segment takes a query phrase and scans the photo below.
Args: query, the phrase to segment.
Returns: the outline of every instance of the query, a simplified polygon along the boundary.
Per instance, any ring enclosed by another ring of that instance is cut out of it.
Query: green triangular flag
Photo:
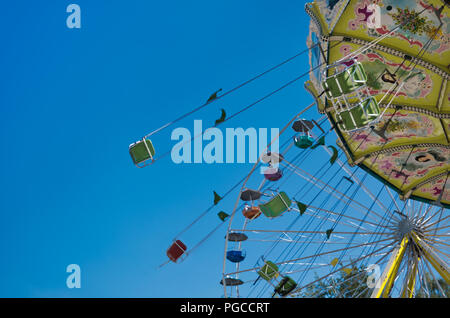
[[[303,215],[307,208],[308,207],[304,204],[300,202],[296,202],[297,205],[299,209],[300,215]]]
[[[333,231],[333,229],[329,229],[326,231],[327,239],[329,239],[331,235],[331,234]]]
[[[225,221],[229,216],[230,215],[224,212],[225,211],[221,211],[218,213],[218,217],[223,221]]]
[[[214,196],[214,205],[218,205],[216,204],[223,198],[221,197],[214,191],[213,190]]]
[[[329,149],[330,147],[333,151],[332,157],[330,159],[330,164],[334,164],[338,157],[338,153],[337,149],[333,146],[328,146]]]
[[[215,121],[215,126],[216,126],[221,123],[225,121],[226,115],[226,113],[224,109],[221,109],[221,117]]]
[[[325,145],[325,138],[323,135],[312,147],[311,145],[311,149],[315,149],[316,148],[320,145]]]

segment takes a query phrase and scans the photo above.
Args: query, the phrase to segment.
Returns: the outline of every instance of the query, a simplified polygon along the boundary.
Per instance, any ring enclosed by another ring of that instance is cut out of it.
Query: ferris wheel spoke
[[[420,276],[419,274],[420,280],[420,287],[419,292],[420,290],[428,297],[426,298],[430,298],[430,293],[428,285],[425,267],[424,262],[422,258],[420,258],[419,261],[418,272],[419,270]]]
[[[235,231],[250,232],[258,234],[259,233],[290,233],[311,234],[325,234],[325,231],[310,231],[282,230],[276,230],[254,229],[244,229],[236,230],[238,229],[233,229],[229,231]],[[391,233],[377,232],[362,232],[336,231],[331,232],[334,234],[351,235],[392,235]]]
[[[443,253],[443,251],[441,250],[444,249],[448,250],[449,249],[449,245],[441,241],[434,240],[430,238],[424,237],[423,236],[423,240],[429,244],[431,248],[433,248],[436,252],[440,252]],[[433,246],[437,244],[438,244],[446,246],[447,247],[441,247],[443,248],[441,249],[439,249]]]
[[[432,276],[433,280],[436,284],[438,288],[438,289],[443,297],[447,298],[447,296],[443,289],[442,288],[440,283],[438,279],[437,280],[433,272],[433,271],[430,267],[430,266],[427,261],[423,260],[422,260],[426,267],[427,267],[428,271],[428,273]]]
[[[450,244],[447,243],[439,239],[425,238],[423,238],[427,241],[431,242],[432,244],[436,244],[443,245],[447,247],[450,247]]]
[[[304,241],[292,240],[275,240],[277,239],[269,240],[262,240],[264,239],[258,240],[254,239],[250,239],[246,241],[253,242],[276,242],[294,244],[308,244],[306,243],[315,244],[322,244],[322,243],[326,245],[339,245],[356,244],[360,244],[357,242],[351,242],[351,243],[343,241],[343,242],[328,241],[330,240],[325,241]]]
[[[440,223],[445,221],[449,219],[450,217],[450,215],[447,216],[436,221],[432,223],[426,224],[422,226],[425,230],[426,229],[439,224]],[[447,222],[449,221],[445,222],[445,223],[449,223]]]
[[[390,240],[393,238],[388,238],[373,242],[365,243],[354,246],[334,250],[320,253],[293,259],[279,262],[275,263],[277,265],[281,265],[285,264],[313,258],[320,256],[331,254],[345,250],[347,250],[352,249],[364,246],[376,244],[381,242],[385,242]],[[240,273],[246,272],[255,271],[260,269],[260,267],[256,267],[247,269],[243,270],[238,271],[240,272],[234,272],[228,273],[225,275],[234,275]],[[385,247],[390,246],[393,244],[391,243],[384,246]],[[365,257],[365,258],[370,256],[374,253],[372,253],[366,256]]]
[[[334,212],[330,210],[317,207],[313,206],[309,206],[309,208],[315,210],[323,212],[334,215],[336,215],[353,220],[358,221],[365,224],[376,227],[390,228],[390,227],[379,224],[378,224],[364,220],[354,217],[341,213]],[[297,211],[299,210],[297,209],[293,208]],[[309,214],[310,215],[314,216],[315,215]]]
[[[402,276],[405,271],[406,273],[406,267],[404,266],[402,267],[401,267],[399,272],[394,280],[392,290],[390,294],[391,295],[395,294],[394,291],[397,291],[399,295],[400,294],[401,294],[402,289],[403,291],[405,281],[403,281],[403,284],[401,289],[398,283],[397,285],[396,282],[398,282]],[[406,277],[406,274],[405,275]]]
[[[423,231],[424,233],[433,232],[440,230],[449,228],[450,226],[450,225],[446,225],[446,226],[434,228],[430,228],[426,230]]]
[[[407,273],[404,278],[403,288],[401,292],[401,298],[410,298],[414,297],[415,289],[417,288],[416,284],[418,272],[419,260],[419,256],[418,251],[414,248],[409,248],[409,256],[407,266]]]
[[[379,214],[372,210],[367,207],[361,203],[347,196],[347,195],[336,189],[327,183],[318,178],[311,175],[305,171],[298,167],[294,166],[294,168],[290,167],[293,171],[296,174],[315,186],[325,191],[345,204],[351,204],[356,211],[363,213],[367,213],[368,210],[372,213],[368,215],[375,221],[379,221],[373,215],[383,218]],[[291,165],[293,165],[288,162],[284,163],[280,163],[288,167]],[[301,172],[309,176],[303,176],[300,172]],[[319,182],[323,186],[321,187],[319,186]],[[357,204],[360,208],[353,205]]]
[[[433,207],[433,205],[429,205],[429,207],[424,211],[422,215],[418,217],[417,222],[417,223],[422,224],[423,224],[425,219],[428,215],[429,214]]]
[[[450,254],[447,253],[442,250],[444,249],[448,250],[448,248],[444,248],[438,249],[434,246],[432,246],[436,243],[434,241],[423,238],[423,239],[427,244],[428,242],[429,247],[435,252],[440,254],[446,257],[446,258],[450,258]]]
[[[345,268],[358,262],[362,260],[370,257],[380,251],[384,249],[392,246],[392,244],[387,244],[378,249],[370,254],[361,257],[341,267],[334,271],[319,278],[308,284],[301,287],[296,288],[293,293],[297,293],[306,288],[313,285],[314,284],[340,271]]]
[[[319,269],[321,269],[325,267],[329,267],[331,265],[329,264],[322,264],[315,263],[311,264],[306,264],[303,266],[312,266],[306,268],[294,270],[284,271],[283,271],[279,274],[286,275],[290,275],[303,272],[308,271]]]
[[[324,190],[328,193],[332,194],[336,198],[343,200],[342,198],[344,198],[359,205],[363,210],[367,210],[369,208],[357,201],[353,200],[337,189],[321,179],[310,174],[304,170],[285,160],[281,164],[291,169],[296,174],[317,187]],[[317,184],[322,184],[322,189],[321,187]],[[345,203],[348,201],[342,201]],[[303,173],[304,175],[300,174]]]
[[[383,253],[382,257],[376,261],[371,264],[372,265],[376,265],[380,266],[387,262],[386,261],[384,262],[381,261],[390,253],[386,252],[388,253]],[[343,281],[338,283],[339,285],[347,282],[352,279],[361,275],[366,275],[367,268],[366,270],[362,271],[354,276],[351,277]],[[372,257],[376,257],[377,255],[378,254],[373,254]],[[366,288],[364,289],[369,289],[368,285],[366,283]],[[358,287],[355,289],[356,290]],[[339,294],[338,296],[340,296]]]
[[[380,266],[387,264],[388,260],[387,261],[387,257],[391,252],[392,250],[385,253],[383,253],[382,257],[377,261],[373,264]],[[358,297],[364,292],[374,288],[369,288],[369,287],[366,283],[366,288],[357,295],[356,294],[356,298],[360,298]],[[380,261],[384,260],[383,261],[383,262]]]
[[[442,208],[440,209],[439,209],[431,216],[421,222],[421,225],[426,225],[428,223],[438,215],[441,213],[442,213],[443,208]]]
[[[414,210],[414,214],[410,217],[414,219],[420,215],[421,215],[422,212],[424,207],[424,202],[421,202],[421,203],[418,209],[416,210]]]
[[[347,221],[338,221],[337,219],[323,216],[317,214],[313,212],[312,213],[307,211],[305,211],[305,215],[306,215],[310,216],[319,220],[325,221],[329,221],[333,223],[333,224],[337,224],[348,227],[357,229],[361,229],[365,231],[369,231],[368,230],[359,225],[346,222]],[[293,208],[293,210],[298,211],[298,209]],[[313,210],[313,208],[309,209],[312,210]]]
[[[359,277],[366,273],[362,272],[360,272],[350,277],[340,281],[336,282],[333,280],[333,276],[331,276],[329,277],[330,283],[329,289],[333,289],[335,295],[338,297],[344,292],[345,292],[345,290],[340,292],[339,291],[340,286],[349,282],[349,281]]]
[[[424,236],[429,237],[450,237],[450,234],[427,234]]]
[[[350,277],[340,281],[336,282],[329,282],[331,283],[328,289],[334,289],[335,295],[337,294],[337,298],[338,297],[343,293],[341,292],[337,292],[336,287],[339,290],[340,285],[347,283],[347,282],[365,274],[365,271],[361,271],[361,272],[351,276]],[[382,261],[385,256],[384,256],[372,264],[382,265],[381,261]],[[309,297],[318,296],[316,295],[322,291],[318,290],[315,294],[309,295],[307,296]],[[323,278],[324,279],[328,278],[332,281],[334,273],[333,275]],[[343,265],[344,268],[348,266],[349,265]],[[367,285],[366,284],[366,288],[362,289],[368,289]],[[375,256],[377,254],[375,254],[371,256]]]
[[[385,183],[383,186],[386,191],[394,204],[397,210],[398,211],[402,211],[402,210],[399,206],[396,199],[394,197],[391,192],[389,188]],[[393,216],[392,212],[391,214],[390,212],[391,216]],[[388,212],[389,214],[389,210],[388,208]]]

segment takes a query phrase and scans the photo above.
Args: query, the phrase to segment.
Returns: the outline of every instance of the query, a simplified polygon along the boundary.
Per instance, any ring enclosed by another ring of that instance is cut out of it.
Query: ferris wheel
[[[448,209],[450,200],[448,179],[450,167],[450,152],[447,130],[449,126],[448,74],[444,62],[450,58],[450,51],[443,52],[444,43],[439,38],[448,36],[448,9],[442,1],[409,1],[405,8],[392,1],[378,1],[316,1],[305,6],[312,19],[308,45],[318,44],[310,53],[310,79],[304,86],[312,94],[322,118],[306,119],[301,116],[311,105],[300,112],[285,126],[278,137],[284,146],[276,155],[267,149],[245,179],[231,215],[226,236],[221,284],[226,297],[444,297],[450,296]],[[321,148],[331,157],[321,164],[316,154]],[[329,143],[333,130],[336,134],[338,149]],[[377,14],[376,27],[370,27],[366,22]]]
[[[317,149],[298,147],[296,141],[303,137],[321,139],[310,131],[289,137],[281,156],[270,155],[280,162],[275,170],[270,161],[262,162],[266,169],[253,169],[243,186],[238,199],[235,217],[230,219],[226,238],[222,284],[226,297],[268,297],[272,296],[325,297],[426,297],[432,295],[447,297],[449,278],[448,210],[442,205],[426,203],[410,199],[403,200],[385,184],[380,183],[358,167],[351,168],[341,161],[342,151],[335,157],[326,145],[319,145]],[[321,163],[310,153],[326,150],[330,151],[330,158]],[[293,126],[310,122],[298,118]],[[311,166],[315,167],[314,172],[304,170]]]
[[[151,165],[171,152],[159,153],[150,138],[166,128],[278,68],[305,53],[309,53],[309,70],[231,115],[227,115],[224,108],[214,127],[237,116],[307,75],[309,79],[304,86],[315,101],[294,115],[267,147],[249,173],[222,196],[214,191],[214,203],[176,236],[166,253],[170,262],[178,263],[190,254],[223,225],[227,225],[220,282],[225,297],[446,297],[450,294],[449,256],[450,158],[450,74],[447,67],[450,56],[450,15],[448,1],[437,0],[405,1],[383,0],[317,0],[304,6],[311,19],[307,49],[229,90],[214,92],[203,104],[167,123],[128,147],[134,164],[140,168]],[[221,210],[217,215],[221,221],[199,242],[190,248],[180,237],[236,189],[240,189],[230,214]],[[274,151],[271,146],[275,141],[281,146]]]

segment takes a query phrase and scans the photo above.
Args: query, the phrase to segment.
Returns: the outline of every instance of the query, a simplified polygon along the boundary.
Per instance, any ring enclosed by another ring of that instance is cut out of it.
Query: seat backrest
[[[268,281],[269,281],[275,277],[278,273],[278,266],[272,262],[270,261],[266,261],[264,265],[262,267],[258,272],[258,275],[262,278]]]
[[[327,77],[323,82],[322,85],[326,92],[328,98],[334,98],[339,97],[343,95],[352,93],[358,88],[366,84],[367,80],[367,76],[361,64],[359,63],[354,63],[354,64],[337,73]]]
[[[176,261],[184,254],[187,249],[186,245],[182,242],[179,240],[177,240],[170,246],[166,253],[170,260],[174,262],[178,262]]]
[[[244,260],[246,255],[245,252],[244,252],[240,250],[229,250],[231,251],[227,251],[227,259],[231,261],[232,262],[236,262],[234,263],[240,262]]]
[[[280,215],[284,212],[289,209],[289,208],[292,203],[288,196],[287,196],[285,192],[280,192],[268,202],[264,204],[259,205],[260,209],[261,209],[262,213],[268,217],[276,217]]]
[[[339,115],[341,122],[340,124],[341,128],[347,131],[366,127],[379,118],[381,112],[377,102],[374,97],[369,97],[356,105],[350,109],[344,111],[339,113]]]
[[[293,279],[288,276],[285,276],[275,288],[275,292],[279,294],[281,296],[285,296],[290,293],[290,292],[296,288],[297,284]]]
[[[312,137],[305,135],[303,136],[298,136],[294,137],[294,142],[296,146],[302,149],[305,149],[312,145],[314,140]]]
[[[151,141],[147,139],[145,141],[145,144],[143,140],[142,140],[130,145],[129,150],[130,156],[131,156],[134,163],[134,164],[138,164],[143,162],[154,157],[155,153],[155,150],[153,145]]]
[[[247,206],[249,207],[245,207],[242,212],[244,216],[245,217],[252,220],[257,218],[261,214],[261,210],[260,207],[256,206],[251,206],[253,207]]]

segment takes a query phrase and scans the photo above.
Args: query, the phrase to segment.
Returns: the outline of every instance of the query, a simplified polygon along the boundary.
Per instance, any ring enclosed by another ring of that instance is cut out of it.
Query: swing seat
[[[277,265],[270,261],[266,261],[260,270],[257,272],[260,277],[267,281],[269,281],[276,277],[278,274],[278,269],[279,269]]]
[[[308,133],[314,126],[315,125],[311,121],[303,119],[299,119],[293,123],[292,128],[295,131],[301,133]]]
[[[284,158],[282,154],[277,153],[268,151],[268,152],[261,155],[261,161],[264,163],[277,163],[282,162]]]
[[[226,277],[228,278],[221,279],[220,282],[221,285],[230,286],[238,286],[243,284],[244,282],[242,280],[234,278]]]
[[[294,143],[298,148],[305,149],[309,147],[313,144],[314,140],[312,137],[305,135],[301,136],[298,136],[294,137]]]
[[[350,66],[346,67],[345,69],[330,76],[326,76],[325,73],[326,79],[321,83],[324,89],[328,98],[336,98],[353,92],[357,89],[365,85],[367,81],[367,75],[363,67],[359,62],[355,62]],[[331,65],[325,72],[329,69],[336,68],[336,65]]]
[[[245,259],[246,255],[247,254],[243,251],[237,250],[229,250],[231,251],[227,251],[227,256],[226,256],[228,260],[234,263],[238,263],[243,261]]]
[[[176,263],[179,258],[184,254],[187,249],[186,245],[182,242],[179,240],[177,240],[170,246],[166,253],[170,260]]]
[[[257,200],[261,197],[261,193],[258,191],[253,190],[249,189],[243,190],[240,196],[241,200],[246,201],[252,201]]]
[[[260,208],[263,214],[268,217],[276,217],[288,210],[292,202],[286,194],[285,192],[280,192],[268,202],[264,204],[259,205]]]
[[[155,154],[155,150],[153,145],[151,141],[147,139],[143,140],[141,140],[134,143],[129,146],[129,152],[132,159],[134,163],[137,167],[141,168],[147,165],[147,161],[149,160],[153,160],[153,158]]]
[[[279,180],[282,176],[282,170],[277,168],[269,168],[264,171],[264,175],[267,180],[271,181],[275,181]]]
[[[275,288],[274,292],[279,294],[279,295],[283,297],[287,295],[297,287],[297,283],[291,278],[289,276],[285,276]]]
[[[247,235],[246,235],[243,233],[235,232],[233,232],[228,234],[228,241],[236,242],[240,242],[244,241],[248,239]],[[226,239],[226,236],[225,237]]]
[[[249,207],[245,207],[242,212],[245,218],[252,220],[255,219],[260,216],[261,212],[261,209],[257,206],[251,206],[253,207],[247,206]]]
[[[340,126],[342,130],[346,131],[350,131],[366,127],[378,119],[380,115],[380,109],[378,104],[374,97],[369,97],[350,109],[337,113],[337,118]]]

